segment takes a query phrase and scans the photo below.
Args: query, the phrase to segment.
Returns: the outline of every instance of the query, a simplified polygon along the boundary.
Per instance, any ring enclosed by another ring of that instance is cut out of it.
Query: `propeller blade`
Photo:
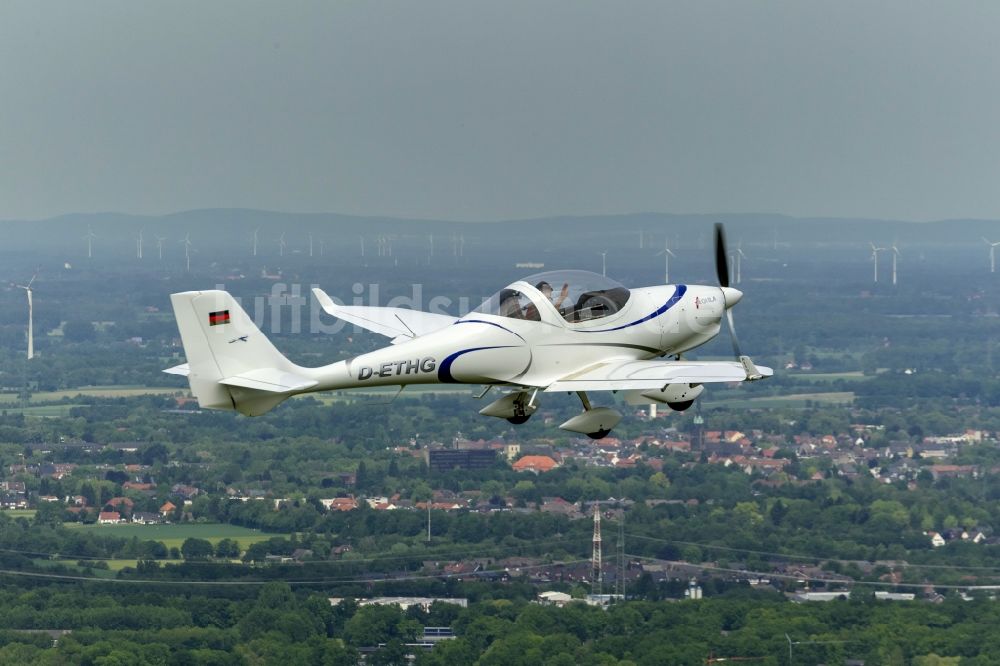
[[[728,262],[724,226],[720,223],[715,223],[715,255],[717,276],[720,286],[725,287],[730,286]]]
[[[731,309],[727,309],[726,312],[730,335],[733,347],[734,355],[738,360],[742,355],[738,339],[735,331],[733,314]]]

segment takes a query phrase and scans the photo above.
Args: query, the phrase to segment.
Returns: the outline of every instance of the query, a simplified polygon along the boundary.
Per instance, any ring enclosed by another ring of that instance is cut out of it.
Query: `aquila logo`
[[[436,367],[436,359],[432,357],[425,357],[421,359],[413,359],[382,363],[378,368],[367,366],[360,368],[358,374],[358,380],[363,381],[377,376],[383,378],[394,376],[414,374],[420,372],[433,372]]]
[[[700,305],[705,305],[716,302],[716,297],[712,296],[707,297],[695,297],[695,303],[696,309],[700,309]]]

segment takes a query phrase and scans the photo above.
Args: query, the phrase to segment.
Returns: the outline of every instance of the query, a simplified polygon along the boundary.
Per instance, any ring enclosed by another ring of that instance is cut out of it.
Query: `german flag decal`
[[[229,310],[224,310],[222,311],[212,312],[208,314],[210,327],[211,326],[226,324],[230,323],[230,315]]]

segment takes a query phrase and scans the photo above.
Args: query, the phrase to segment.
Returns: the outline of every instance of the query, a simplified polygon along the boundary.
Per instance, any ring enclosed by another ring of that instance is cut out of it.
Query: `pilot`
[[[558,297],[553,302],[553,304],[556,308],[558,310],[564,301],[568,298],[569,292],[569,284],[565,282]],[[541,281],[536,286],[537,289],[544,294],[546,298],[552,300],[553,288],[547,281]]]
[[[540,321],[540,316],[536,307],[534,304],[529,304],[524,311],[524,318],[529,320],[536,321]],[[568,283],[564,283],[559,296],[552,302],[558,311],[560,306],[567,299],[569,292],[569,288]],[[547,299],[552,300],[553,289],[549,283],[545,281],[541,281],[535,286]]]

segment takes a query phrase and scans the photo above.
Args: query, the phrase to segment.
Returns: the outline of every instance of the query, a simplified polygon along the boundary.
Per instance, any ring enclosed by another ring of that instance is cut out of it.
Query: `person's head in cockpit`
[[[569,287],[567,282],[563,284],[560,294],[553,300],[553,288],[547,281],[541,281],[535,287],[548,299],[553,302],[553,305],[558,309],[566,299],[569,293]]]

